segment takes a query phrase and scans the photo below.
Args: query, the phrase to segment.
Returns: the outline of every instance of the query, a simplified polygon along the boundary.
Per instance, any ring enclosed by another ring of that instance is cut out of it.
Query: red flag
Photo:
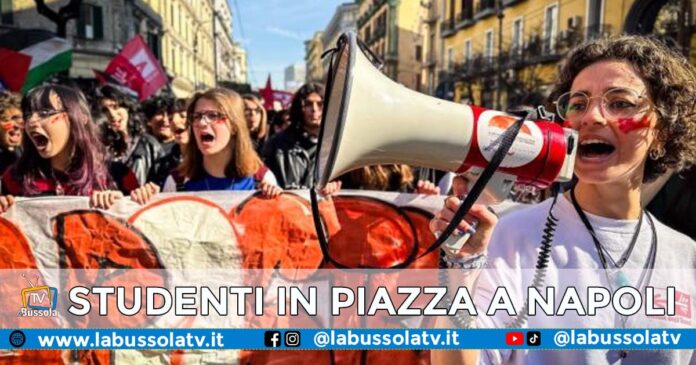
[[[287,109],[289,108],[294,94],[289,92],[277,90],[273,90],[273,102],[277,101],[281,103],[283,109]]]
[[[277,90],[273,90],[271,83],[271,77],[269,73],[266,83],[265,87],[259,90],[259,94],[264,101],[264,109],[270,110],[274,108],[274,102],[279,102],[284,109],[289,109],[293,94],[285,91]]]
[[[264,107],[267,111],[273,109],[273,90],[271,84],[271,75],[269,74],[264,88],[259,90],[259,95],[263,98],[264,102]]]
[[[112,59],[104,72],[120,84],[137,92],[140,100],[142,101],[148,98],[161,88],[167,84],[167,77],[162,67],[140,35],[137,35],[126,44],[121,52]]]
[[[0,69],[0,80],[5,86],[8,89],[15,92],[20,92],[25,80],[31,63],[32,57],[9,49],[0,48]]]

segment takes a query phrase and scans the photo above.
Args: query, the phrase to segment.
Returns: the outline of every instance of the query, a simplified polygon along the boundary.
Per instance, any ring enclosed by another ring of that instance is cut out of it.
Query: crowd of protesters
[[[260,190],[263,196],[275,197],[285,189],[306,189],[312,186],[314,162],[322,116],[324,90],[322,85],[312,83],[302,86],[294,96],[289,110],[268,113],[263,100],[254,94],[241,95],[229,89],[213,88],[187,99],[176,98],[166,93],[161,93],[141,103],[136,98],[117,87],[106,85],[84,93],[77,88],[53,83],[36,87],[23,96],[6,92],[0,95],[0,213],[8,209],[14,202],[16,196],[69,195],[88,196],[93,207],[108,208],[118,199],[127,196],[139,203],[145,203],[159,192],[226,190]],[[435,194],[440,191],[432,182],[418,179],[408,165],[374,167],[375,174],[353,174],[328,184],[321,193],[329,195],[338,192],[344,182],[352,189],[388,190]]]
[[[185,99],[161,93],[141,103],[133,96],[114,86],[102,86],[85,93],[74,87],[54,83],[36,87],[23,96],[0,91],[0,214],[14,203],[14,196],[67,195],[89,196],[93,207],[107,208],[124,195],[139,203],[146,203],[158,192],[187,192],[213,190],[260,190],[263,196],[275,197],[285,189],[306,189],[312,187],[314,163],[322,117],[324,92],[322,84],[308,83],[297,89],[288,110],[276,111],[264,109],[264,101],[255,94],[241,94],[224,88],[214,88]],[[459,175],[404,165],[379,165],[365,167],[349,172],[326,186],[321,193],[332,194],[343,188],[461,196],[465,195],[471,182],[467,175]],[[665,208],[676,206],[668,192],[680,190],[672,186],[693,179],[693,169],[685,173],[669,173],[654,187],[646,188],[646,203],[652,201],[649,209],[669,224],[694,237],[693,225],[673,217],[691,217],[682,213],[688,209]],[[544,192],[514,189],[510,197],[517,202],[533,203],[543,199]],[[692,201],[691,189],[677,195]]]

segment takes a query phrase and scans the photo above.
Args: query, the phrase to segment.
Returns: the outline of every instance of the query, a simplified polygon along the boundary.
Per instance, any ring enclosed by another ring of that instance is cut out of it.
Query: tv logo
[[[266,331],[265,334],[264,339],[264,343],[266,347],[270,347],[274,348],[282,346],[281,345],[281,333],[278,331]]]
[[[505,341],[506,345],[517,346],[523,345],[524,343],[524,333],[522,332],[507,332],[506,335]]]
[[[31,286],[21,290],[22,307],[17,315],[20,317],[39,317],[56,316],[57,298],[57,290],[55,287],[43,286],[35,286],[31,281],[27,280]]]

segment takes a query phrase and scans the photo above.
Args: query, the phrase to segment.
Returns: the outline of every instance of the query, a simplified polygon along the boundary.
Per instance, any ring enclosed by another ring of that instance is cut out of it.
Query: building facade
[[[215,10],[214,12],[215,46],[214,54],[215,58],[215,73],[216,81],[234,81],[234,64],[232,61],[234,50],[232,13],[228,1],[224,0],[214,0]]]
[[[249,83],[248,78],[248,63],[246,50],[238,42],[233,43],[232,61],[233,77],[233,81],[238,83],[245,84]]]
[[[678,10],[681,5],[693,6],[692,0],[637,0],[633,1],[579,0],[564,1],[550,0],[441,0],[441,33],[444,51],[443,70],[440,74],[440,88],[449,83],[454,85],[452,99],[459,102],[471,103],[501,110],[525,105],[532,106],[544,103],[555,77],[559,61],[574,47],[589,39],[624,33],[655,34],[674,44],[678,44],[680,34],[685,37],[686,53],[690,47],[693,19],[686,19],[680,32],[678,24]]]
[[[120,50],[123,44],[138,33],[143,37],[157,57],[161,57],[161,42],[163,31],[162,17],[144,0],[84,0],[80,8],[80,16],[69,21],[66,28],[66,39],[73,48],[72,66],[68,74],[73,78],[94,79],[94,70],[104,70],[109,62]],[[38,14],[34,0],[2,0],[0,7],[0,26],[27,29],[35,28],[56,31],[56,25],[45,17]],[[61,6],[68,4],[67,0],[53,2],[47,1],[49,7],[57,12]]]
[[[335,47],[338,39],[342,33],[350,31],[357,32],[357,28],[358,4],[354,3],[345,3],[338,6],[327,26],[324,30],[324,34],[322,42],[323,46],[323,49],[329,49]],[[329,57],[327,57],[321,61],[324,69],[324,70],[328,70]]]
[[[442,98],[446,97],[446,90],[441,90],[437,93],[438,78],[439,74],[442,69],[442,48],[443,41],[440,35],[441,9],[441,2],[438,0],[431,0],[425,4],[427,10],[427,14],[421,25],[421,34],[424,34],[423,43],[423,52],[421,78],[422,92]]]
[[[172,79],[171,86],[175,95],[179,97],[188,97],[195,91],[215,86],[215,46],[213,41],[214,11],[214,5],[213,0],[143,0],[161,16],[164,30],[162,42],[161,62]]]
[[[246,51],[242,45],[235,41],[232,46],[232,69],[234,73],[233,81],[243,84],[248,84],[249,82],[248,69],[247,62],[247,55]]]
[[[323,82],[324,78],[324,69],[321,56],[324,50],[323,41],[323,37],[324,33],[320,31],[314,33],[313,37],[309,40],[305,42],[305,44],[306,82]]]
[[[427,1],[381,0],[360,0],[359,4],[357,25],[359,38],[384,62],[384,73],[395,81],[415,90],[422,91],[421,74],[423,55],[423,42],[422,24],[428,15]]]
[[[284,71],[284,90],[290,92],[294,92],[301,86],[305,83],[306,73],[306,68],[304,63],[297,63],[287,67]]]

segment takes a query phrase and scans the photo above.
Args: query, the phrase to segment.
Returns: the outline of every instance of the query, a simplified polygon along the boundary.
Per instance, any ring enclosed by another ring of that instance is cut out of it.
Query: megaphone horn
[[[450,102],[413,91],[383,75],[370,61],[359,45],[355,33],[349,31],[340,37],[337,50],[332,59],[320,136],[320,142],[315,170],[315,179],[318,189],[342,174],[360,167],[381,164],[404,164],[462,173],[470,168],[486,166],[495,152],[506,129],[518,119],[502,112]],[[577,141],[576,132],[549,121],[525,121],[518,135],[500,166],[499,171],[517,176],[519,182],[545,187],[556,181],[569,181],[572,177]]]

